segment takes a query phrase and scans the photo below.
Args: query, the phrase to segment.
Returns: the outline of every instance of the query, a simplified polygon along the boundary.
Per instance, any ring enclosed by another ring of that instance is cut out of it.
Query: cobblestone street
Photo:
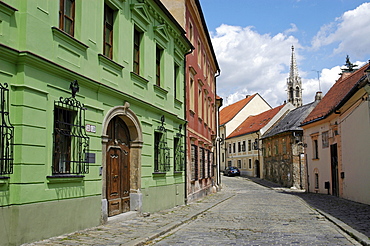
[[[224,187],[221,192],[209,196],[198,202],[153,214],[147,217],[137,217],[130,219],[117,219],[101,226],[73,233],[26,245],[361,245],[355,240],[321,214],[312,208],[300,197],[279,189],[273,189],[263,186],[243,177],[223,177],[223,183]]]
[[[268,189],[242,179],[237,180],[233,179],[223,178],[227,186],[223,192],[231,192],[234,196],[226,201],[219,204],[200,216],[192,222],[181,228],[176,232],[170,235],[167,235],[160,241],[155,245],[295,245],[350,245],[357,244],[321,215],[310,208],[301,200],[298,197]]]

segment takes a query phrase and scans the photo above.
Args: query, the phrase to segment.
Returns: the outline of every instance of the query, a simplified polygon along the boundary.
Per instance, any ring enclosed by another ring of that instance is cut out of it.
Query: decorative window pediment
[[[136,3],[130,5],[130,8],[134,17],[136,17],[137,21],[139,22],[141,27],[144,27],[150,24],[150,16],[148,11],[144,3]]]
[[[154,26],[154,34],[155,32],[157,42],[161,43],[163,46],[167,44],[170,39],[169,36],[166,26],[163,24],[161,25]]]

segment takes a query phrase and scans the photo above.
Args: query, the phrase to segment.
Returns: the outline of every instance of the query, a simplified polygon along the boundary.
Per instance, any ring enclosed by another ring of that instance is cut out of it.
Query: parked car
[[[226,167],[226,169],[224,171],[224,176],[240,176],[240,170],[236,167],[229,166],[231,167]]]

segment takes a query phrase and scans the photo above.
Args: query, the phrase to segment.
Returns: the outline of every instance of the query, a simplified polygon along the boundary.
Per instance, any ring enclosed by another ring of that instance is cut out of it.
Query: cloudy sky
[[[291,58],[291,48],[294,44],[299,73],[303,84],[303,104],[313,101],[315,92],[320,90],[325,94],[332,85],[336,81],[348,55],[353,63],[363,66],[370,58],[370,2],[355,0],[200,0],[207,24],[221,71],[221,76],[217,78],[217,92],[224,100],[224,106],[244,98],[247,95],[258,93],[273,107],[282,104],[287,97],[286,86]]]

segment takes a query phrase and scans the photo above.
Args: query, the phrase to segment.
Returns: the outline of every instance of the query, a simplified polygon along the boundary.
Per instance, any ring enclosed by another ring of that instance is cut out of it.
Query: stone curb
[[[236,195],[230,195],[230,196],[214,203],[212,203],[199,211],[189,214],[191,215],[179,221],[175,222],[173,222],[165,226],[158,229],[159,230],[150,235],[144,238],[140,238],[127,243],[124,245],[131,246],[141,246],[148,242],[153,240],[167,233],[184,224],[194,219],[203,213],[207,211],[221,203]]]

